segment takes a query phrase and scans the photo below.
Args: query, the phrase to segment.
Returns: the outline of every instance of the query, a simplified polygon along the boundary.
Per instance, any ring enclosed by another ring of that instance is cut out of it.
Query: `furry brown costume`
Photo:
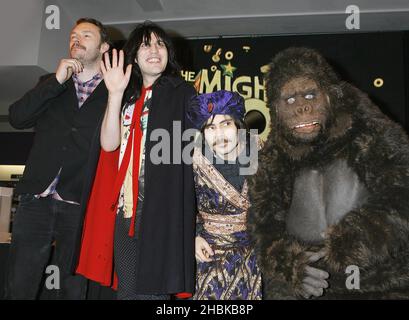
[[[384,116],[365,94],[346,82],[341,81],[333,70],[320,54],[313,50],[304,48],[290,48],[276,55],[270,64],[270,70],[267,76],[267,95],[272,121],[272,131],[259,157],[259,170],[250,182],[252,208],[249,218],[249,229],[255,243],[264,281],[264,296],[268,299],[300,298],[306,265],[310,265],[329,273],[329,288],[324,290],[323,298],[336,299],[409,298],[409,140],[402,128]],[[360,273],[360,289],[346,289],[346,268],[350,265],[358,266]],[[325,257],[314,263],[308,262],[307,250],[315,252],[325,249]]]

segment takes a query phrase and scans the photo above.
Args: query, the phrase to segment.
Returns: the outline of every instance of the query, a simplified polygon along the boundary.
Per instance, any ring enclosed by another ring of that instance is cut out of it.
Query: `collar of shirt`
[[[91,94],[102,80],[103,78],[102,74],[100,73],[99,73],[95,75],[90,79],[84,82],[81,81],[75,73],[72,77],[75,87],[79,106],[80,108],[85,101]]]
[[[99,83],[102,79],[103,77],[101,73],[98,73],[95,75],[90,79],[86,81],[81,81],[77,75],[78,74],[73,74],[72,76],[74,83],[75,83],[80,86],[80,85],[84,86],[84,85],[89,87],[90,86],[92,85],[92,81],[93,82]]]

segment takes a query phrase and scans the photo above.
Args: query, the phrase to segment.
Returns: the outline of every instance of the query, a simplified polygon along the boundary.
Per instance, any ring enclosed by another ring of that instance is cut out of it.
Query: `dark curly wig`
[[[146,44],[150,44],[152,34],[163,41],[168,51],[168,62],[162,75],[179,75],[180,67],[176,59],[176,55],[174,46],[170,37],[161,27],[150,21],[145,21],[145,22],[137,25],[130,35],[123,48],[125,55],[125,68],[128,64],[132,64],[132,71],[129,83],[124,95],[124,102],[134,103],[139,97],[143,82],[142,75],[139,66],[135,61],[135,58],[142,42]]]

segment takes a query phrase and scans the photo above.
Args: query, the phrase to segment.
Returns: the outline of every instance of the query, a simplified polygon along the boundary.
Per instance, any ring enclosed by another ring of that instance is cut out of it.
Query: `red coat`
[[[84,222],[81,247],[79,261],[76,272],[91,280],[98,282],[102,285],[116,287],[116,277],[114,277],[113,264],[113,249],[116,207],[112,211],[110,200],[112,189],[118,170],[119,151],[110,152],[106,152],[101,149],[95,178],[87,208]]]

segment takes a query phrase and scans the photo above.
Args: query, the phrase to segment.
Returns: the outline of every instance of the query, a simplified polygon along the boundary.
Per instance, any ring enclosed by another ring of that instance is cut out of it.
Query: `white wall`
[[[43,0],[2,0],[0,3],[0,41],[1,45],[0,56],[0,66],[23,65],[37,65],[41,32],[41,27],[43,12]]]
[[[53,29],[49,30],[46,26],[45,22],[49,14],[44,14],[44,17],[41,29],[41,37],[39,43],[39,53],[38,66],[50,72],[54,72],[60,60],[61,59],[69,56],[69,35],[75,23],[75,19],[69,17],[63,7],[59,5],[58,1],[46,0],[44,3],[44,13],[46,7],[50,5],[56,5],[60,10],[60,29]]]

